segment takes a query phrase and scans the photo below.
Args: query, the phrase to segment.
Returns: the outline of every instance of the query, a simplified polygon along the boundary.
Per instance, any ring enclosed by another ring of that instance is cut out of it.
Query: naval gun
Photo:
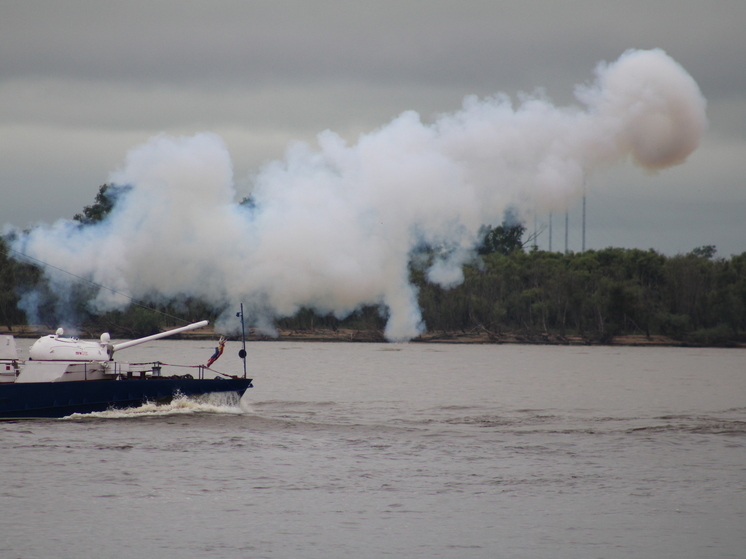
[[[101,334],[99,341],[86,341],[75,338],[64,338],[64,330],[60,327],[55,333],[38,339],[29,350],[29,359],[36,361],[94,362],[112,361],[114,352],[144,343],[206,326],[209,322],[204,320],[188,325],[141,338],[112,345],[109,333]]]

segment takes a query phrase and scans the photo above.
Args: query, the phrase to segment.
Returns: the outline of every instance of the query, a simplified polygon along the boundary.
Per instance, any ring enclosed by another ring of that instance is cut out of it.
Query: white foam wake
[[[197,396],[177,396],[168,404],[146,403],[138,407],[123,409],[112,409],[101,412],[94,412],[86,414],[75,413],[62,419],[68,420],[93,419],[120,419],[144,417],[158,417],[180,415],[189,415],[203,413],[241,415],[247,411],[241,405],[240,399],[237,393],[213,393]]]

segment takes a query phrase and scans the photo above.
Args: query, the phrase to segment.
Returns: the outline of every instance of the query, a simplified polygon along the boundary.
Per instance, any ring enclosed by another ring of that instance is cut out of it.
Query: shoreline
[[[467,332],[427,332],[409,341],[409,343],[453,344],[473,345],[502,344],[589,346],[673,347],[695,347],[746,348],[746,343],[733,340],[729,344],[709,345],[696,344],[660,335],[629,334],[612,337],[605,341],[574,334],[564,335],[517,332],[506,332],[496,333],[483,329]],[[246,342],[282,342],[295,341],[299,342],[360,343],[388,343],[381,330],[336,329],[288,330],[279,329],[276,336],[257,333],[251,328],[246,336]],[[24,326],[16,326],[11,332],[5,327],[0,333],[11,335],[17,338],[36,338],[54,333],[56,329],[51,329],[40,326]],[[195,331],[186,332],[163,339],[217,341],[221,334],[215,332],[213,326],[208,326]],[[79,336],[85,339],[95,339],[99,336],[82,331]],[[232,335],[225,338],[230,341],[240,341],[240,336]]]

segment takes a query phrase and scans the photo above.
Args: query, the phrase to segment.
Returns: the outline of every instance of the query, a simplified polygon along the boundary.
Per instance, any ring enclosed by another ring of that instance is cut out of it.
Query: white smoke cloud
[[[516,108],[504,94],[484,101],[467,97],[461,110],[441,116],[432,124],[423,124],[417,114],[409,111],[350,145],[332,131],[320,133],[317,148],[301,143],[289,147],[284,160],[272,162],[258,171],[253,188],[254,209],[237,205],[230,155],[220,137],[208,133],[187,137],[158,136],[130,151],[122,168],[110,174],[110,183],[133,186],[103,223],[82,228],[66,220],[18,235],[13,249],[136,298],[195,296],[228,310],[217,326],[229,330],[237,304],[244,302],[257,326],[271,329],[272,317],[293,315],[302,305],[342,317],[364,305],[379,305],[387,315],[386,337],[391,340],[412,339],[425,329],[407,268],[414,251],[424,244],[445,248],[427,274],[428,280],[449,287],[463,281],[461,266],[472,257],[482,224],[499,224],[507,207],[525,215],[564,209],[581,194],[586,175],[627,158],[651,171],[682,163],[698,144],[707,124],[704,99],[692,77],[661,50],[626,52],[617,62],[597,67],[595,83],[577,88],[577,97],[584,107],[558,108],[540,96],[525,98]],[[102,290],[93,303],[100,311],[124,305],[123,298]]]

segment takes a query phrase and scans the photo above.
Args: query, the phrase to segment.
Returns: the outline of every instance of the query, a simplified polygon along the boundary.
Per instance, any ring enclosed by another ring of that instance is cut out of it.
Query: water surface
[[[741,558],[746,548],[746,351],[713,349],[391,344],[264,343],[249,343],[249,370],[255,385],[240,403],[218,398],[64,419],[0,423],[0,556],[12,558],[55,557],[94,558],[156,556],[358,558],[400,557],[507,558]],[[210,342],[159,341],[120,352],[119,359],[186,364],[205,362],[214,348]],[[215,368],[233,374],[242,372],[236,343],[230,342]]]

